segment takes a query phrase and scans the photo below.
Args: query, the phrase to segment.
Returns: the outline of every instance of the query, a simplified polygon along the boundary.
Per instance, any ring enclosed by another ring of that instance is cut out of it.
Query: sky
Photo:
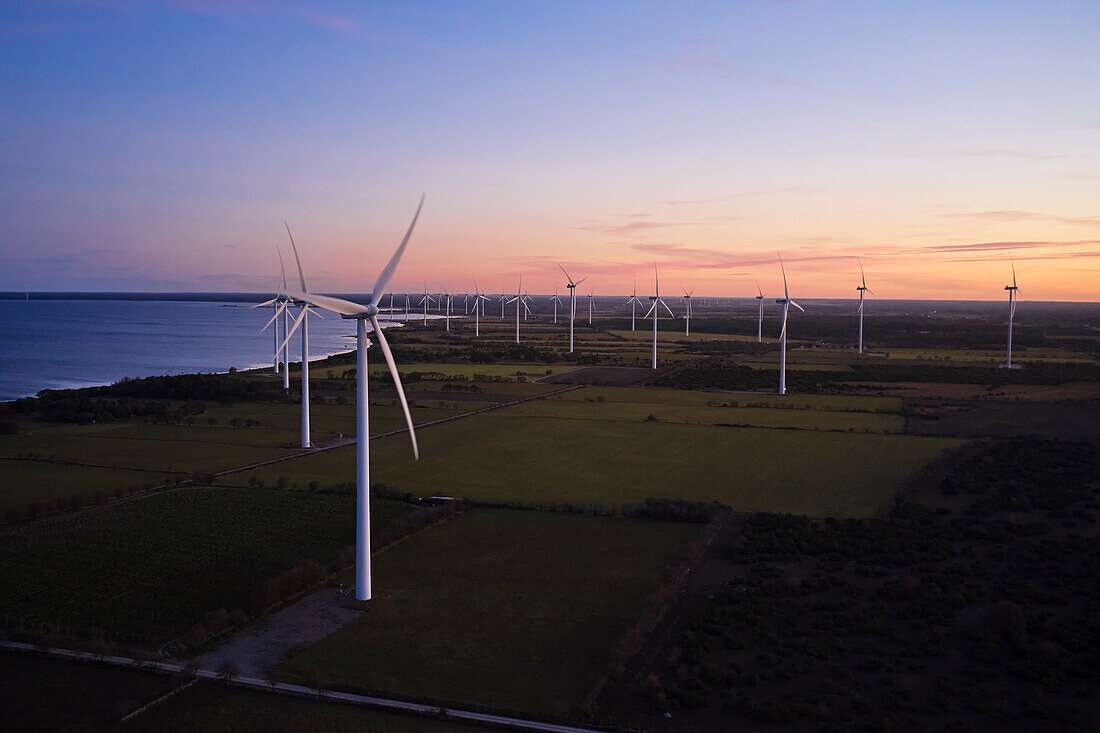
[[[397,290],[515,290],[520,277],[531,292],[566,291],[557,262],[599,294],[652,292],[654,262],[661,273],[661,292],[730,296],[782,291],[778,254],[782,253],[793,297],[854,297],[861,260],[870,287],[878,298],[1002,300],[1014,261],[1023,300],[1100,300],[1100,4],[1093,0],[904,2],[810,0],[539,2],[533,0],[360,2],[269,0],[4,0],[0,19],[0,291],[269,291],[278,279],[277,246],[291,263],[284,221],[294,230],[311,291],[368,292],[425,193],[424,211],[393,284]]]

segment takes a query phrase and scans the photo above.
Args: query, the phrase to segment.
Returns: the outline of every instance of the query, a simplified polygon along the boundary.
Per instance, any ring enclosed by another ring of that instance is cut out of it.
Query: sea
[[[0,299],[0,401],[32,396],[44,389],[60,389],[107,385],[128,377],[141,377],[187,373],[213,373],[274,366],[273,326],[261,331],[274,314],[273,307],[251,308],[254,302],[105,299],[36,299],[33,295],[26,299]],[[355,323],[323,310],[320,317],[310,317],[309,334],[311,361],[354,349]],[[301,337],[295,332],[290,341],[290,362],[301,360]],[[400,323],[382,316],[379,321],[384,328],[400,327]]]

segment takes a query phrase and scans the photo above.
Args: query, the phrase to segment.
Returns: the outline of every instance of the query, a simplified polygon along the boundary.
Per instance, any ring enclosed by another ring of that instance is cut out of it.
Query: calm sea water
[[[39,390],[110,384],[122,378],[200,372],[227,372],[231,366],[240,369],[273,365],[273,329],[259,333],[274,311],[270,308],[252,309],[241,303],[150,301],[71,300],[0,300],[0,401],[36,394]],[[311,358],[354,349],[355,323],[325,312],[323,319],[311,318],[309,335]],[[290,361],[300,361],[301,340],[296,332],[290,342]]]

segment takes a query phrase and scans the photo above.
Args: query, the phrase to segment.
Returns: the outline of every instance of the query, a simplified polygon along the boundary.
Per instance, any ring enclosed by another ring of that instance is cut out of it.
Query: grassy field
[[[191,488],[0,531],[0,627],[76,635],[100,634],[128,643],[150,644],[179,636],[211,610],[245,608],[249,593],[259,584],[308,559],[323,564],[334,562],[342,549],[354,543],[354,496],[266,490]],[[410,508],[402,503],[372,502],[372,520],[378,528]]]
[[[287,733],[332,733],[368,731],[372,733],[472,733],[486,729],[469,724],[414,715],[395,713],[327,701],[273,694],[204,681],[142,714],[125,727],[126,731],[146,731],[160,733],[204,733],[210,731],[231,731],[238,733],[280,731]]]
[[[293,655],[277,669],[283,677],[293,680],[321,679],[326,684],[345,684],[367,689],[523,711],[565,714],[580,703],[611,658],[615,644],[641,613],[643,598],[659,584],[661,570],[699,530],[701,526],[517,510],[477,509],[416,534],[374,558],[375,595],[365,615],[311,647]]]
[[[583,401],[602,398],[604,402],[620,402],[688,405],[710,405],[736,402],[740,407],[776,407],[782,409],[885,413],[899,414],[904,402],[897,398],[866,396],[800,394],[779,395],[768,393],[736,393],[669,389],[657,387],[606,387],[598,386],[569,392],[551,399]]]
[[[32,654],[4,651],[0,655],[0,707],[4,729],[10,731],[101,731],[107,729],[123,715],[173,689],[177,682],[169,676],[97,664],[51,659]]]
[[[0,460],[0,513],[12,508],[22,508],[34,501],[43,500],[50,501],[79,492],[85,493],[90,498],[98,489],[109,493],[117,488],[140,487],[146,483],[160,484],[166,477],[163,473],[155,472],[62,465],[36,461],[12,460]]]
[[[911,436],[712,426],[680,423],[522,416],[508,408],[423,430],[418,436],[422,459],[415,463],[401,434],[372,443],[372,480],[400,492],[455,495],[479,501],[531,504],[568,503],[613,506],[658,497],[721,502],[741,511],[760,510],[822,516],[869,516],[880,510],[911,473],[959,441]],[[323,485],[351,480],[354,475],[354,450],[340,449],[255,472],[269,484],[282,474],[300,482],[317,479]]]

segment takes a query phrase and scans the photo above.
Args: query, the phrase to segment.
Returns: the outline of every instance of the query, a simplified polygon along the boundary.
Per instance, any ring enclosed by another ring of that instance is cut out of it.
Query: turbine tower
[[[570,345],[569,352],[573,354],[574,348],[574,324],[576,308],[576,289],[578,285],[586,280],[587,276],[575,282],[571,278],[560,262],[558,265],[567,278],[568,284],[570,304],[569,312],[570,334]]]
[[[766,295],[761,290],[758,281],[753,280],[756,282],[758,290],[758,296],[754,296],[758,301],[758,343],[762,341],[762,329],[763,307],[763,300]]]
[[[649,318],[651,313],[653,317],[653,339],[652,362],[652,369],[657,370],[657,338],[659,314],[659,306],[663,306],[668,312],[671,317],[675,317],[672,311],[663,300],[659,297],[659,287],[657,266],[654,261],[655,281],[655,294],[652,299],[653,305],[643,318]]]
[[[683,288],[681,288],[684,292],[683,298],[685,302],[685,334],[686,336],[690,335],[690,320],[692,313],[692,303],[691,298],[694,291],[693,288],[690,292]]]
[[[859,319],[859,330],[858,351],[859,355],[863,353],[863,331],[864,309],[864,299],[865,293],[873,296],[873,292],[868,289],[866,285],[865,277],[861,261],[859,261],[861,273],[861,285],[856,288],[859,293],[859,305],[858,309]]]
[[[274,315],[261,330],[261,333],[274,324],[273,335],[273,351],[274,373],[278,374],[280,370],[282,352],[280,348],[281,340],[280,336],[279,317],[286,307],[286,299],[279,293],[272,298],[259,304],[250,307],[257,308],[273,305]],[[278,258],[280,263],[281,279],[277,285],[276,292],[281,293],[286,290],[287,284],[284,266],[280,249],[276,247]]]
[[[371,599],[369,474],[368,369],[367,352],[370,342],[367,336],[367,320],[373,329],[395,384],[397,395],[403,409],[415,456],[418,460],[418,449],[411,415],[393,356],[383,332],[377,321],[378,305],[406,247],[417,221],[424,200],[423,195],[416,212],[403,240],[377,279],[367,304],[363,305],[342,299],[288,289],[287,297],[338,313],[343,317],[356,320],[357,368],[357,428],[356,432],[357,460],[357,507],[355,596],[357,600],[364,601]]]
[[[517,288],[517,293],[516,297],[508,300],[507,303],[516,302],[516,333],[515,340],[518,345],[520,342],[520,322],[521,308],[526,313],[528,310],[526,298],[522,293],[522,277]]]
[[[483,301],[489,301],[489,298],[481,293],[475,279],[475,287],[473,295],[473,312],[475,316],[475,337],[479,337],[479,305],[481,311],[484,311]]]
[[[560,300],[558,295],[557,288],[555,288],[555,292],[552,298],[548,299],[553,303],[553,321],[554,325],[557,325],[558,313],[558,309],[559,305],[563,305]]]
[[[426,287],[425,285],[422,301],[417,305],[423,305],[423,325],[427,325],[428,306],[437,301],[426,291]]]
[[[641,302],[636,293],[636,282],[635,280],[633,291],[631,297],[628,299],[627,304],[631,305],[631,328],[632,332],[636,331],[635,326],[636,306]]]
[[[783,275],[784,289],[784,298],[775,300],[775,302],[783,305],[781,334],[780,339],[781,358],[780,365],[780,376],[779,395],[785,394],[785,360],[787,337],[787,319],[789,306],[793,305],[800,310],[804,312],[804,308],[790,299],[788,289],[784,266],[780,255],[779,259]]]
[[[320,316],[303,299],[300,314],[289,331],[286,335],[286,343],[300,326],[302,335],[301,400],[301,448],[312,448],[310,429],[310,414],[309,367],[308,316],[311,314]],[[309,293],[298,253],[289,226],[285,223],[295,257],[299,275],[302,293]],[[284,343],[284,349],[289,344]]]
[[[448,333],[450,330],[450,321],[452,302],[452,295],[441,285],[442,294],[440,299],[441,303],[441,307],[445,313],[445,329]]]
[[[1007,347],[1005,367],[1009,369],[1013,368],[1011,359],[1012,355],[1012,338],[1013,322],[1018,294],[1018,290],[1014,268],[1014,263],[1010,259],[1012,270],[1012,286],[1004,286],[1009,296],[1008,300],[1009,310],[1007,340]]]
[[[592,326],[593,310],[593,295],[591,290],[587,297],[588,299],[588,325]]]

